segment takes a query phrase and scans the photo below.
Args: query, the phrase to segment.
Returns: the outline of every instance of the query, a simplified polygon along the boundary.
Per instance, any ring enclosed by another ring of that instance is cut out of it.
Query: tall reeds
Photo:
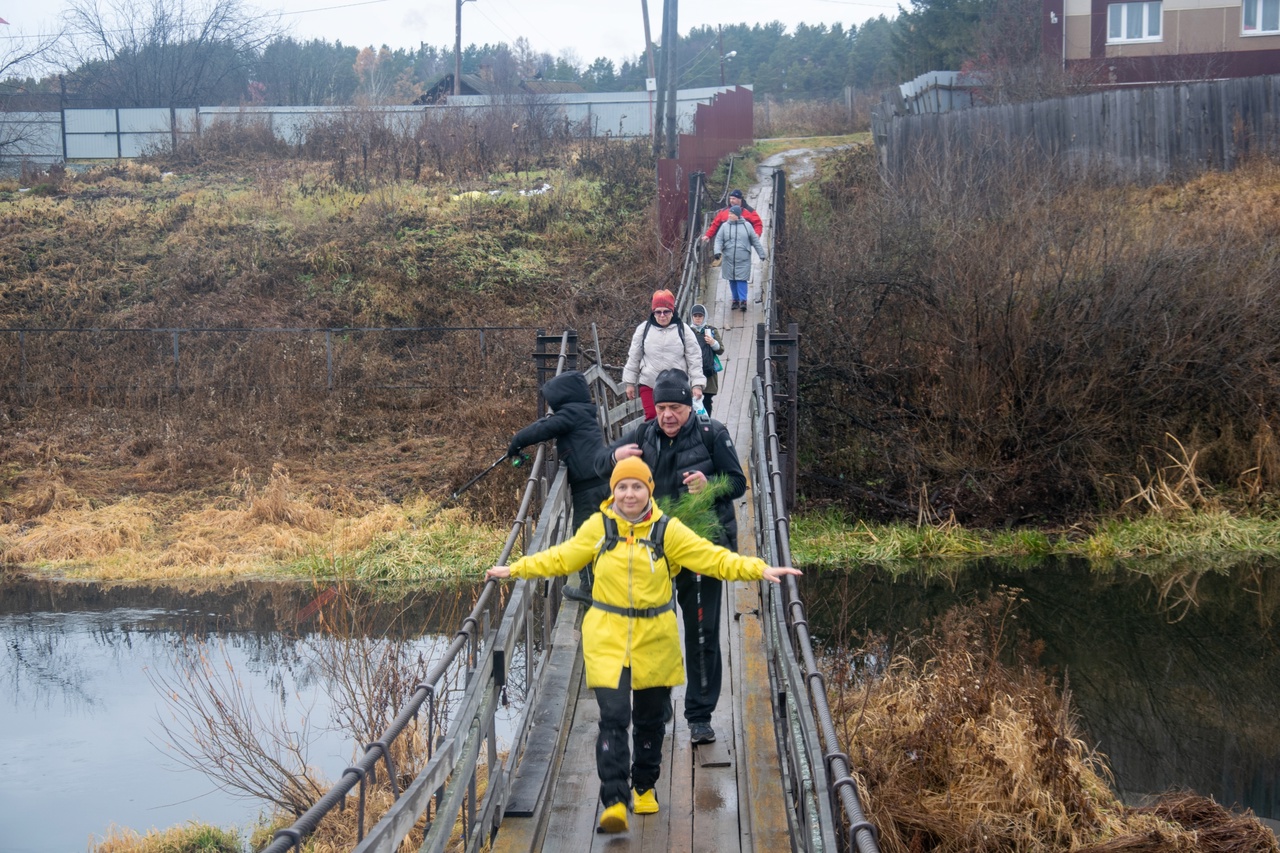
[[[1252,499],[1279,486],[1280,462],[1270,439],[1280,397],[1274,353],[1280,350],[1280,226],[1260,212],[1280,205],[1280,170],[1262,161],[1230,174],[1206,174],[1177,185],[1137,188],[1056,176],[1016,162],[956,158],[894,187],[881,181],[871,149],[833,155],[820,182],[793,201],[781,272],[783,313],[802,327],[802,457],[813,460],[800,475],[806,493],[835,496],[866,517],[892,518],[918,514],[911,496],[927,494],[934,516],[990,525],[1039,523],[1118,509],[1174,457],[1195,462],[1196,482]]]

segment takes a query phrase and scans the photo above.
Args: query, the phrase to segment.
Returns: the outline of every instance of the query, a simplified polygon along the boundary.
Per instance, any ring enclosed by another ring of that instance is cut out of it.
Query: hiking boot
[[[576,586],[564,586],[563,593],[564,598],[574,601],[589,604],[593,601],[591,590],[585,590]]]
[[[642,792],[633,790],[633,812],[638,815],[656,814],[659,810],[659,804],[656,798],[656,794],[655,790],[651,788]]]
[[[712,743],[717,739],[714,731],[710,724],[705,722],[689,723],[690,733],[690,740],[693,745]]]
[[[739,303],[740,310],[744,312],[747,310],[747,302],[744,300]]]
[[[607,833],[618,833],[626,831],[628,827],[627,809],[625,803],[619,802],[605,808],[599,820],[598,832]]]

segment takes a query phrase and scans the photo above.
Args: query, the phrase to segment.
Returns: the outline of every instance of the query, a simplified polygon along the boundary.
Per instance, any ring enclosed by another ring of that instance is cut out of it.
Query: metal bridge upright
[[[722,641],[727,658],[725,691],[713,721],[721,735],[716,744],[692,748],[678,711],[674,716],[659,789],[660,814],[633,818],[625,836],[598,836],[593,832],[599,811],[594,763],[595,700],[583,684],[577,604],[560,598],[564,579],[519,581],[502,590],[489,582],[443,657],[416,687],[393,724],[307,813],[263,850],[275,853],[298,847],[326,813],[342,803],[357,808],[361,839],[356,851],[397,851],[414,825],[426,821],[422,850],[701,850],[752,849],[878,853],[875,828],[865,818],[850,760],[840,748],[796,581],[789,577],[782,583],[726,583]],[[708,305],[711,323],[724,330],[727,352],[714,414],[730,428],[748,476],[750,497],[738,505],[740,529],[755,531],[739,545],[774,565],[790,564],[788,512],[793,499],[799,332],[794,326],[778,330],[772,255],[778,244],[786,177],[779,169],[750,192],[765,222],[770,261],[756,266],[748,312],[730,312],[728,287],[707,266],[709,250],[698,242],[700,218],[688,232],[676,310],[685,317],[694,301]],[[497,562],[506,562],[518,543],[524,554],[541,550],[571,535],[571,506],[564,468],[545,444],[537,452],[516,518]],[[584,360],[605,432],[612,440],[640,416],[638,401],[629,401],[601,363],[593,329],[593,339],[539,334],[536,358],[541,381]],[[422,718],[430,751],[425,768],[400,791],[392,742],[410,723]],[[365,834],[365,787],[380,768],[389,776],[396,801]],[[510,688],[523,690],[524,704],[511,729],[498,733],[497,710]],[[462,666],[467,687],[445,707],[447,674]],[[692,176],[691,197],[704,195],[703,175]]]

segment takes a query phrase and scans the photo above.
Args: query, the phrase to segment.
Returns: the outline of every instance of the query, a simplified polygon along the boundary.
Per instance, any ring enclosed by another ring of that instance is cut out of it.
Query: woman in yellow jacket
[[[672,578],[685,567],[724,580],[780,580],[783,575],[801,573],[790,567],[769,567],[759,558],[745,557],[707,541],[674,518],[669,519],[659,548],[666,554],[656,560],[648,536],[663,512],[650,500],[654,486],[651,471],[639,457],[629,457],[615,465],[610,482],[612,494],[570,540],[545,551],[519,559],[510,566],[495,566],[486,572],[486,579],[565,576],[596,562],[592,605],[582,623],[584,659],[588,686],[594,689],[601,713],[596,751],[602,810],[599,825],[602,832],[626,831],[628,800],[636,814],[655,814],[659,808],[653,788],[660,774],[665,726],[671,716],[670,689],[684,682],[684,668],[674,607]],[[600,553],[606,539],[605,516],[617,522],[617,545]],[[632,765],[627,733],[634,721],[634,761]]]

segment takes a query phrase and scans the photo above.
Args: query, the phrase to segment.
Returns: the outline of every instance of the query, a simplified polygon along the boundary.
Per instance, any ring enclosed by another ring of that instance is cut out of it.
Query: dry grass
[[[153,829],[144,834],[128,829],[111,826],[102,840],[90,843],[89,853],[241,853],[242,847],[240,836],[235,832],[197,824],[172,827],[163,831]]]
[[[336,478],[306,470],[309,486],[298,482],[278,463],[264,481],[243,469],[233,471],[229,483],[211,489],[171,494],[152,492],[111,501],[85,499],[60,481],[45,481],[10,505],[12,518],[0,526],[0,560],[70,576],[114,580],[229,577],[303,572],[323,577],[342,575],[369,578],[436,578],[476,573],[493,562],[505,537],[505,529],[488,524],[462,506],[439,511],[439,500],[420,493],[398,500],[357,495]]]
[[[1210,174],[1156,188],[1118,187],[1095,179],[1064,180],[1015,161],[914,171],[903,188],[884,185],[872,150],[855,147],[827,158],[819,181],[793,193],[787,246],[779,252],[782,312],[805,330],[801,343],[801,457],[814,460],[799,473],[807,496],[835,500],[862,518],[908,520],[919,514],[910,496],[928,494],[929,515],[986,527],[1071,523],[1098,515],[1202,504],[1229,496],[1255,510],[1273,505],[1280,490],[1280,460],[1273,437],[1280,390],[1273,354],[1280,345],[1279,252],[1280,164],[1258,159],[1229,174]]]
[[[884,647],[878,640],[860,652],[831,660],[836,713],[843,748],[860,772],[864,804],[879,831],[883,853],[918,851],[1201,851],[1278,851],[1274,836],[1250,815],[1233,815],[1205,798],[1182,794],[1166,797],[1151,808],[1124,807],[1111,791],[1105,757],[1089,749],[1077,731],[1068,693],[1060,693],[1034,664],[1039,648],[1016,636],[1016,591],[1008,591],[983,603],[949,612],[914,649],[882,665],[875,658]]]

